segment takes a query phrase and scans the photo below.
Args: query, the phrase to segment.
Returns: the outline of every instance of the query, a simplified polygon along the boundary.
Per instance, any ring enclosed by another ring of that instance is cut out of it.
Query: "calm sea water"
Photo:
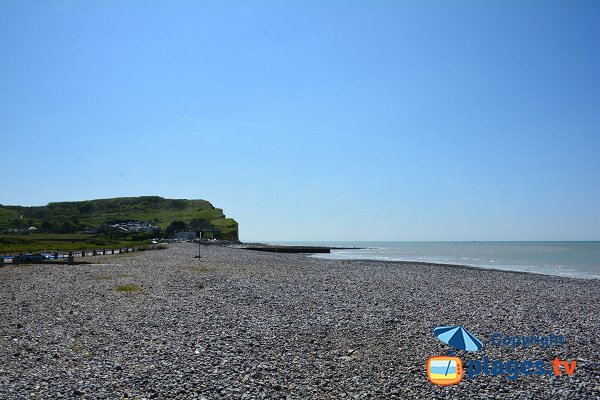
[[[341,247],[359,247],[363,249],[341,250],[332,250],[332,254],[319,254],[313,256],[320,258],[377,260],[392,261],[415,261],[466,265],[483,268],[489,268],[539,273],[543,274],[600,279],[600,241],[590,242],[332,242],[312,242],[270,242],[274,244],[315,245]]]

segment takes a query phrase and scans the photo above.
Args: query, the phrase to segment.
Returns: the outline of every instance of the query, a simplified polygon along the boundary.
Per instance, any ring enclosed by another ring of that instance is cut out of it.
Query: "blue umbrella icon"
[[[481,341],[463,327],[459,326],[443,326],[441,327],[435,327],[434,332],[435,336],[441,341],[458,349],[469,351],[477,351],[482,349],[483,345]]]

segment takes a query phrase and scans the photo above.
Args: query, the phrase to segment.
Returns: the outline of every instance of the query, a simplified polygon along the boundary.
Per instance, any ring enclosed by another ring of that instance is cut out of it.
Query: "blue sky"
[[[142,195],[207,199],[240,222],[241,240],[600,240],[600,23],[600,3],[591,1],[186,1],[100,1],[0,1],[0,140],[2,152],[0,204],[39,205],[54,201]]]

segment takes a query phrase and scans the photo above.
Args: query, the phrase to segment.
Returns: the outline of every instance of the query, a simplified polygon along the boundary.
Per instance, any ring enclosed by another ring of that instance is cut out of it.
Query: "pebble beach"
[[[203,246],[200,260],[196,243],[169,244],[168,249],[86,258],[86,265],[8,265],[0,269],[0,399],[444,399],[448,398],[569,399],[600,398],[600,280],[572,278],[431,264],[315,259],[306,254],[267,253],[220,246]],[[433,328],[444,325],[461,325],[485,342],[481,352],[457,352],[463,363],[484,358],[503,360],[545,360],[549,366],[554,358],[577,361],[573,375],[520,376],[512,381],[505,376],[478,375],[451,386],[434,386],[427,378],[426,364],[429,357],[448,355],[449,346],[435,338]],[[510,336],[563,334],[562,346],[495,346],[489,341],[492,332]]]

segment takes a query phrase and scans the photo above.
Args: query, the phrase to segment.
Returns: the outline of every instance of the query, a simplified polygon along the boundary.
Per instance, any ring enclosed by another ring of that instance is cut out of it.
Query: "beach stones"
[[[202,260],[192,258],[198,251],[196,244],[180,244],[163,251],[90,257],[94,264],[73,267],[38,265],[1,268],[0,305],[0,393],[11,399],[40,398],[234,399],[325,398],[372,399],[495,397],[500,398],[593,398],[599,392],[596,341],[590,333],[599,331],[600,284],[596,281],[441,266],[363,261],[319,260],[303,254],[278,254],[210,246],[202,247]],[[487,356],[506,359],[577,357],[577,369],[573,377],[524,377],[510,382],[500,377],[477,377],[446,388],[434,387],[427,379],[425,364],[429,356],[447,354],[447,347],[433,337],[432,329],[442,324],[462,324],[482,339]],[[488,334],[497,331],[514,335],[531,332],[564,334],[566,343],[559,349],[517,349],[487,346]],[[137,291],[115,291],[118,286],[142,288]]]

